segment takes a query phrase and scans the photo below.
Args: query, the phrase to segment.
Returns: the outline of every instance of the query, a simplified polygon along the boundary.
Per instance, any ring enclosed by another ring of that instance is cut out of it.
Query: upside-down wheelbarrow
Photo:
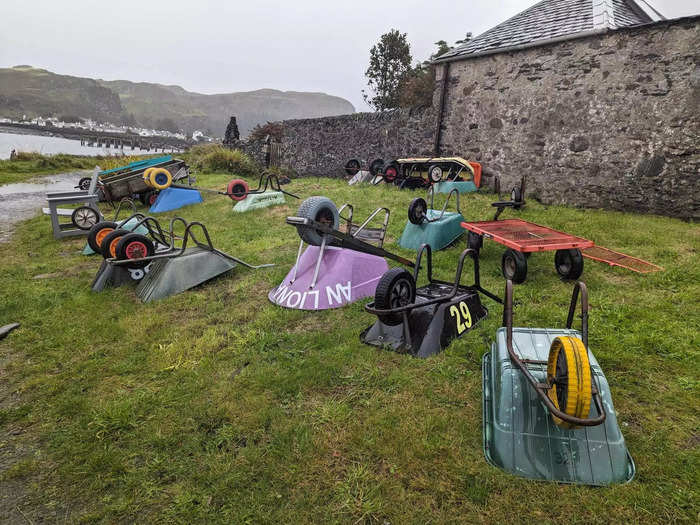
[[[251,269],[274,266],[270,264],[254,266],[213,247],[207,228],[200,222],[188,222],[178,216],[171,220],[168,231],[164,232],[158,220],[147,216],[137,223],[137,227],[143,225],[148,229],[148,235],[132,232],[124,232],[119,239],[111,239],[115,249],[104,262],[93,284],[93,290],[98,291],[109,285],[123,284],[130,279],[137,283],[136,294],[145,302],[164,298],[184,291],[207,281],[232,269],[239,264]],[[175,235],[175,227],[179,223],[185,228],[182,235]],[[198,239],[194,232],[195,227],[203,236],[203,240]],[[190,241],[193,245],[187,246]]]
[[[585,284],[580,281],[574,286],[565,329],[513,327],[513,284],[509,279],[506,284],[503,326],[496,332],[496,340],[483,358],[483,430],[484,452],[488,462],[518,476],[535,479],[594,485],[604,485],[629,481],[634,475],[635,467],[619,429],[608,383],[599,364],[588,348],[588,296]],[[579,297],[581,305],[581,331],[572,330],[572,325]]]
[[[424,244],[428,244],[432,250],[438,251],[450,245],[458,239],[465,231],[460,225],[464,219],[461,213],[459,201],[459,193],[456,188],[450,191],[441,210],[434,209],[434,193],[432,185],[428,190],[427,196],[430,204],[424,199],[419,197],[412,200],[408,208],[408,221],[398,242],[401,247],[406,249],[417,250]],[[453,196],[455,197],[455,205],[456,211],[446,211]]]
[[[296,216],[286,218],[286,223],[296,226],[300,241],[295,264],[280,285],[269,292],[269,298],[273,303],[289,308],[311,310],[320,310],[340,307],[362,298],[373,295],[378,281],[388,268],[385,257],[413,267],[413,262],[385,250],[383,245],[390,214],[388,208],[378,208],[361,224],[353,223],[353,208],[349,203],[338,209],[330,199],[320,196],[314,196],[303,201]],[[384,219],[381,227],[369,227],[372,220],[383,214]],[[345,223],[342,232],[340,221]],[[310,246],[303,252],[305,243]],[[344,210],[349,216],[341,216]]]
[[[377,316],[378,320],[361,334],[360,339],[366,343],[423,358],[437,354],[449,345],[452,340],[465,334],[488,315],[488,310],[481,302],[479,293],[500,303],[502,299],[482,288],[480,283],[479,262],[475,252],[469,249],[463,251],[459,259],[454,282],[432,279],[432,249],[425,243],[418,252],[413,274],[402,268],[392,268],[381,277],[375,292],[374,301],[365,306],[366,311]],[[474,283],[470,285],[460,284],[466,257],[472,259],[474,264]],[[427,273],[428,283],[420,288],[416,288],[423,252],[427,252]]]

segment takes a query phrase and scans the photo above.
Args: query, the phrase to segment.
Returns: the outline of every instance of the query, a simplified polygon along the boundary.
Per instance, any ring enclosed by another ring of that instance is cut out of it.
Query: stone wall
[[[442,155],[456,154],[480,161],[489,172],[499,174],[504,188],[515,183],[523,173],[528,174],[528,194],[545,203],[564,203],[578,206],[640,211],[689,218],[700,218],[700,16],[632,28],[510,52],[475,57],[450,64],[440,138]],[[385,159],[433,152],[437,111],[433,108],[419,112],[364,113],[330,118],[284,121],[284,164],[302,175],[340,176],[345,161],[354,157],[367,161],[378,156]],[[438,68],[434,107],[437,108],[445,65]]]
[[[365,168],[370,161],[376,158],[387,160],[411,154],[429,155],[432,150],[434,127],[434,117],[432,109],[422,111],[399,110],[388,112],[362,113],[333,117],[284,121],[284,135],[282,143],[284,165],[293,169],[302,175],[311,175],[336,177],[344,175],[343,167],[350,158],[358,158]]]
[[[524,173],[528,175],[528,191],[544,203],[561,203],[621,210],[637,210],[683,217],[700,217],[700,17],[587,37],[509,53],[488,55],[450,64],[441,139],[443,153],[458,153],[475,158],[500,173],[507,186]]]

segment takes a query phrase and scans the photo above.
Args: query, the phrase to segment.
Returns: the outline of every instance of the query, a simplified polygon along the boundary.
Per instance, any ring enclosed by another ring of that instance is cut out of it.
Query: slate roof
[[[597,30],[612,30],[622,27],[648,23],[665,19],[644,0],[543,0],[533,6],[474,38],[468,42],[440,56],[436,62],[447,59],[468,58],[473,55],[526,45],[535,45],[539,42],[556,38],[575,37],[580,34]]]

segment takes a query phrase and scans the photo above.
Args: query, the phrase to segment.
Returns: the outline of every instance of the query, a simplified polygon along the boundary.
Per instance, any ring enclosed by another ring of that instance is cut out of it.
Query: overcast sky
[[[336,2],[332,0],[296,0],[291,2],[263,0],[1,0],[0,5],[0,67],[28,64],[64,74],[107,79],[121,79],[179,85],[188,90],[204,93],[218,93],[270,88],[301,91],[319,91],[347,98],[360,110],[366,109],[361,97],[369,50],[382,33],[394,28],[407,33],[414,61],[426,59],[435,49],[434,42],[443,39],[452,44],[471,30],[475,36],[534,4],[536,0],[381,0]],[[700,13],[700,0],[650,0],[656,9],[669,18]]]

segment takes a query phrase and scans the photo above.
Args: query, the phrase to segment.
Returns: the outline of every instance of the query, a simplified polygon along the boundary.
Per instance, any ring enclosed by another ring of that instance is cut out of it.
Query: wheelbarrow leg
[[[302,252],[304,241],[300,239],[300,243],[298,252],[294,268],[294,273],[291,280],[290,279],[290,284],[294,283],[296,279],[298,268],[299,262]]]
[[[327,235],[324,235],[322,241],[314,273],[311,284],[310,283],[310,288],[314,288],[316,284],[320,267],[325,249],[328,237]]]

